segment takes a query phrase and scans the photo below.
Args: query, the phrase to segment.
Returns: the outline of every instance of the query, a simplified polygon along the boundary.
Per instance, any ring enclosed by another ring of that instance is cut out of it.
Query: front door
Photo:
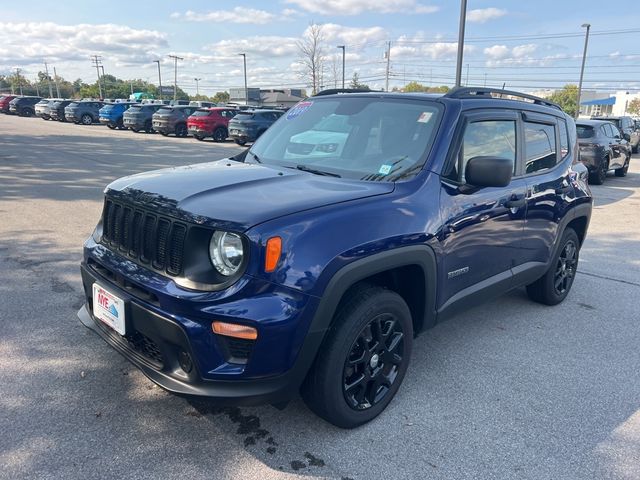
[[[440,201],[443,218],[443,229],[441,234],[442,260],[439,266],[442,283],[438,293],[438,304],[443,311],[467,297],[477,296],[482,291],[500,293],[509,288],[512,278],[511,267],[522,262],[521,246],[526,210],[526,184],[524,179],[514,178],[508,186],[501,188],[474,188],[466,184],[464,174],[465,166],[469,159],[478,156],[492,156],[510,159],[514,165],[514,171],[520,148],[518,138],[519,122],[517,112],[495,109],[467,114],[463,121],[463,130],[459,136],[449,168],[443,178]]]

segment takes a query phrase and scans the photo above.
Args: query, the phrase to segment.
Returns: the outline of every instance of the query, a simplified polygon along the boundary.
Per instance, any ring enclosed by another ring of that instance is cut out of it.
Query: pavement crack
[[[593,277],[612,281],[630,285],[638,287],[640,287],[640,283],[630,281],[599,274],[589,272],[579,271],[577,273]]]

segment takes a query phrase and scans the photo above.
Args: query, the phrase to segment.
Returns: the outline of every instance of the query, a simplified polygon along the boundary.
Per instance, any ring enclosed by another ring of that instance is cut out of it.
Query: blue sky
[[[250,86],[275,87],[305,87],[308,81],[301,75],[296,44],[311,23],[323,23],[326,56],[323,83],[330,88],[341,78],[339,44],[347,45],[347,79],[357,70],[364,83],[376,88],[384,87],[386,41],[391,41],[390,86],[400,87],[411,79],[426,84],[451,84],[454,78],[459,1],[427,0],[302,0],[222,2],[191,0],[187,2],[96,2],[66,0],[52,9],[49,1],[33,0],[4,8],[0,23],[0,74],[19,68],[29,77],[34,77],[47,60],[64,78],[94,81],[96,74],[88,56],[100,54],[107,73],[157,82],[155,59],[162,59],[164,84],[173,80],[173,63],[166,55],[176,54],[185,58],[179,65],[179,86],[195,94],[195,78],[200,78],[200,93],[210,94],[242,84],[242,59],[237,53],[246,51]],[[530,91],[577,83],[584,37],[581,25],[587,21],[592,27],[584,86],[605,91],[640,90],[640,11],[632,0],[615,2],[615,9],[602,2],[565,0],[527,2],[496,0],[469,0],[463,80],[473,84],[517,88]]]

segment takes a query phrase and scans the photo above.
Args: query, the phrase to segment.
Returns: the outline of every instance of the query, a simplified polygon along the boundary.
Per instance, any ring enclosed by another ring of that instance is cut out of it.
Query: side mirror
[[[510,184],[513,172],[513,161],[505,158],[488,156],[477,156],[469,159],[465,168],[465,179],[468,184],[477,187],[504,187]]]
[[[625,134],[624,132],[623,137],[626,141],[630,141],[630,134],[626,133]]]

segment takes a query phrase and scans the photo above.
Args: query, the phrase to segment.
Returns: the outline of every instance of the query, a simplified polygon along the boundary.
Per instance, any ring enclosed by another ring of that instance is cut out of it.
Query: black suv
[[[551,306],[563,302],[572,287],[593,207],[585,166],[578,162],[575,122],[556,105],[536,97],[500,90],[458,87],[445,95],[379,93],[325,92],[295,105],[248,149],[232,159],[138,174],[112,182],[106,189],[102,218],[85,244],[81,269],[86,301],[78,317],[155,382],[172,392],[210,397],[225,404],[285,403],[300,391],[311,409],[330,423],[350,429],[378,416],[397,393],[409,365],[415,335],[448,317],[515,288],[524,287],[532,300]]]
[[[228,125],[229,135],[237,144],[242,145],[257,140],[284,112],[280,110],[249,110],[238,113],[234,118],[230,120]]]
[[[631,116],[605,116],[603,117],[591,117],[595,120],[605,120],[614,123],[623,134],[623,138],[629,142],[633,153],[637,153],[640,142],[640,131],[637,127],[635,122]]]
[[[31,116],[35,115],[35,105],[41,101],[43,97],[35,96],[21,96],[23,97],[18,97],[12,100],[9,105],[9,112],[13,114],[17,114],[21,116]]]
[[[65,122],[67,120],[65,116],[65,108],[69,105],[74,102],[74,100],[68,99],[62,99],[56,101],[49,106],[49,113],[52,120],[56,120],[61,122]]]
[[[615,124],[609,121],[597,120],[587,120],[579,119],[576,124],[580,155],[580,160],[589,169],[589,182],[596,185],[601,185],[605,180],[608,171],[613,169],[616,176],[623,177],[627,175],[632,152],[631,146]]]
[[[123,127],[137,133],[143,130],[147,133],[153,133],[152,118],[155,112],[156,112],[165,105],[158,103],[148,103],[144,104],[132,105],[123,115]]]

